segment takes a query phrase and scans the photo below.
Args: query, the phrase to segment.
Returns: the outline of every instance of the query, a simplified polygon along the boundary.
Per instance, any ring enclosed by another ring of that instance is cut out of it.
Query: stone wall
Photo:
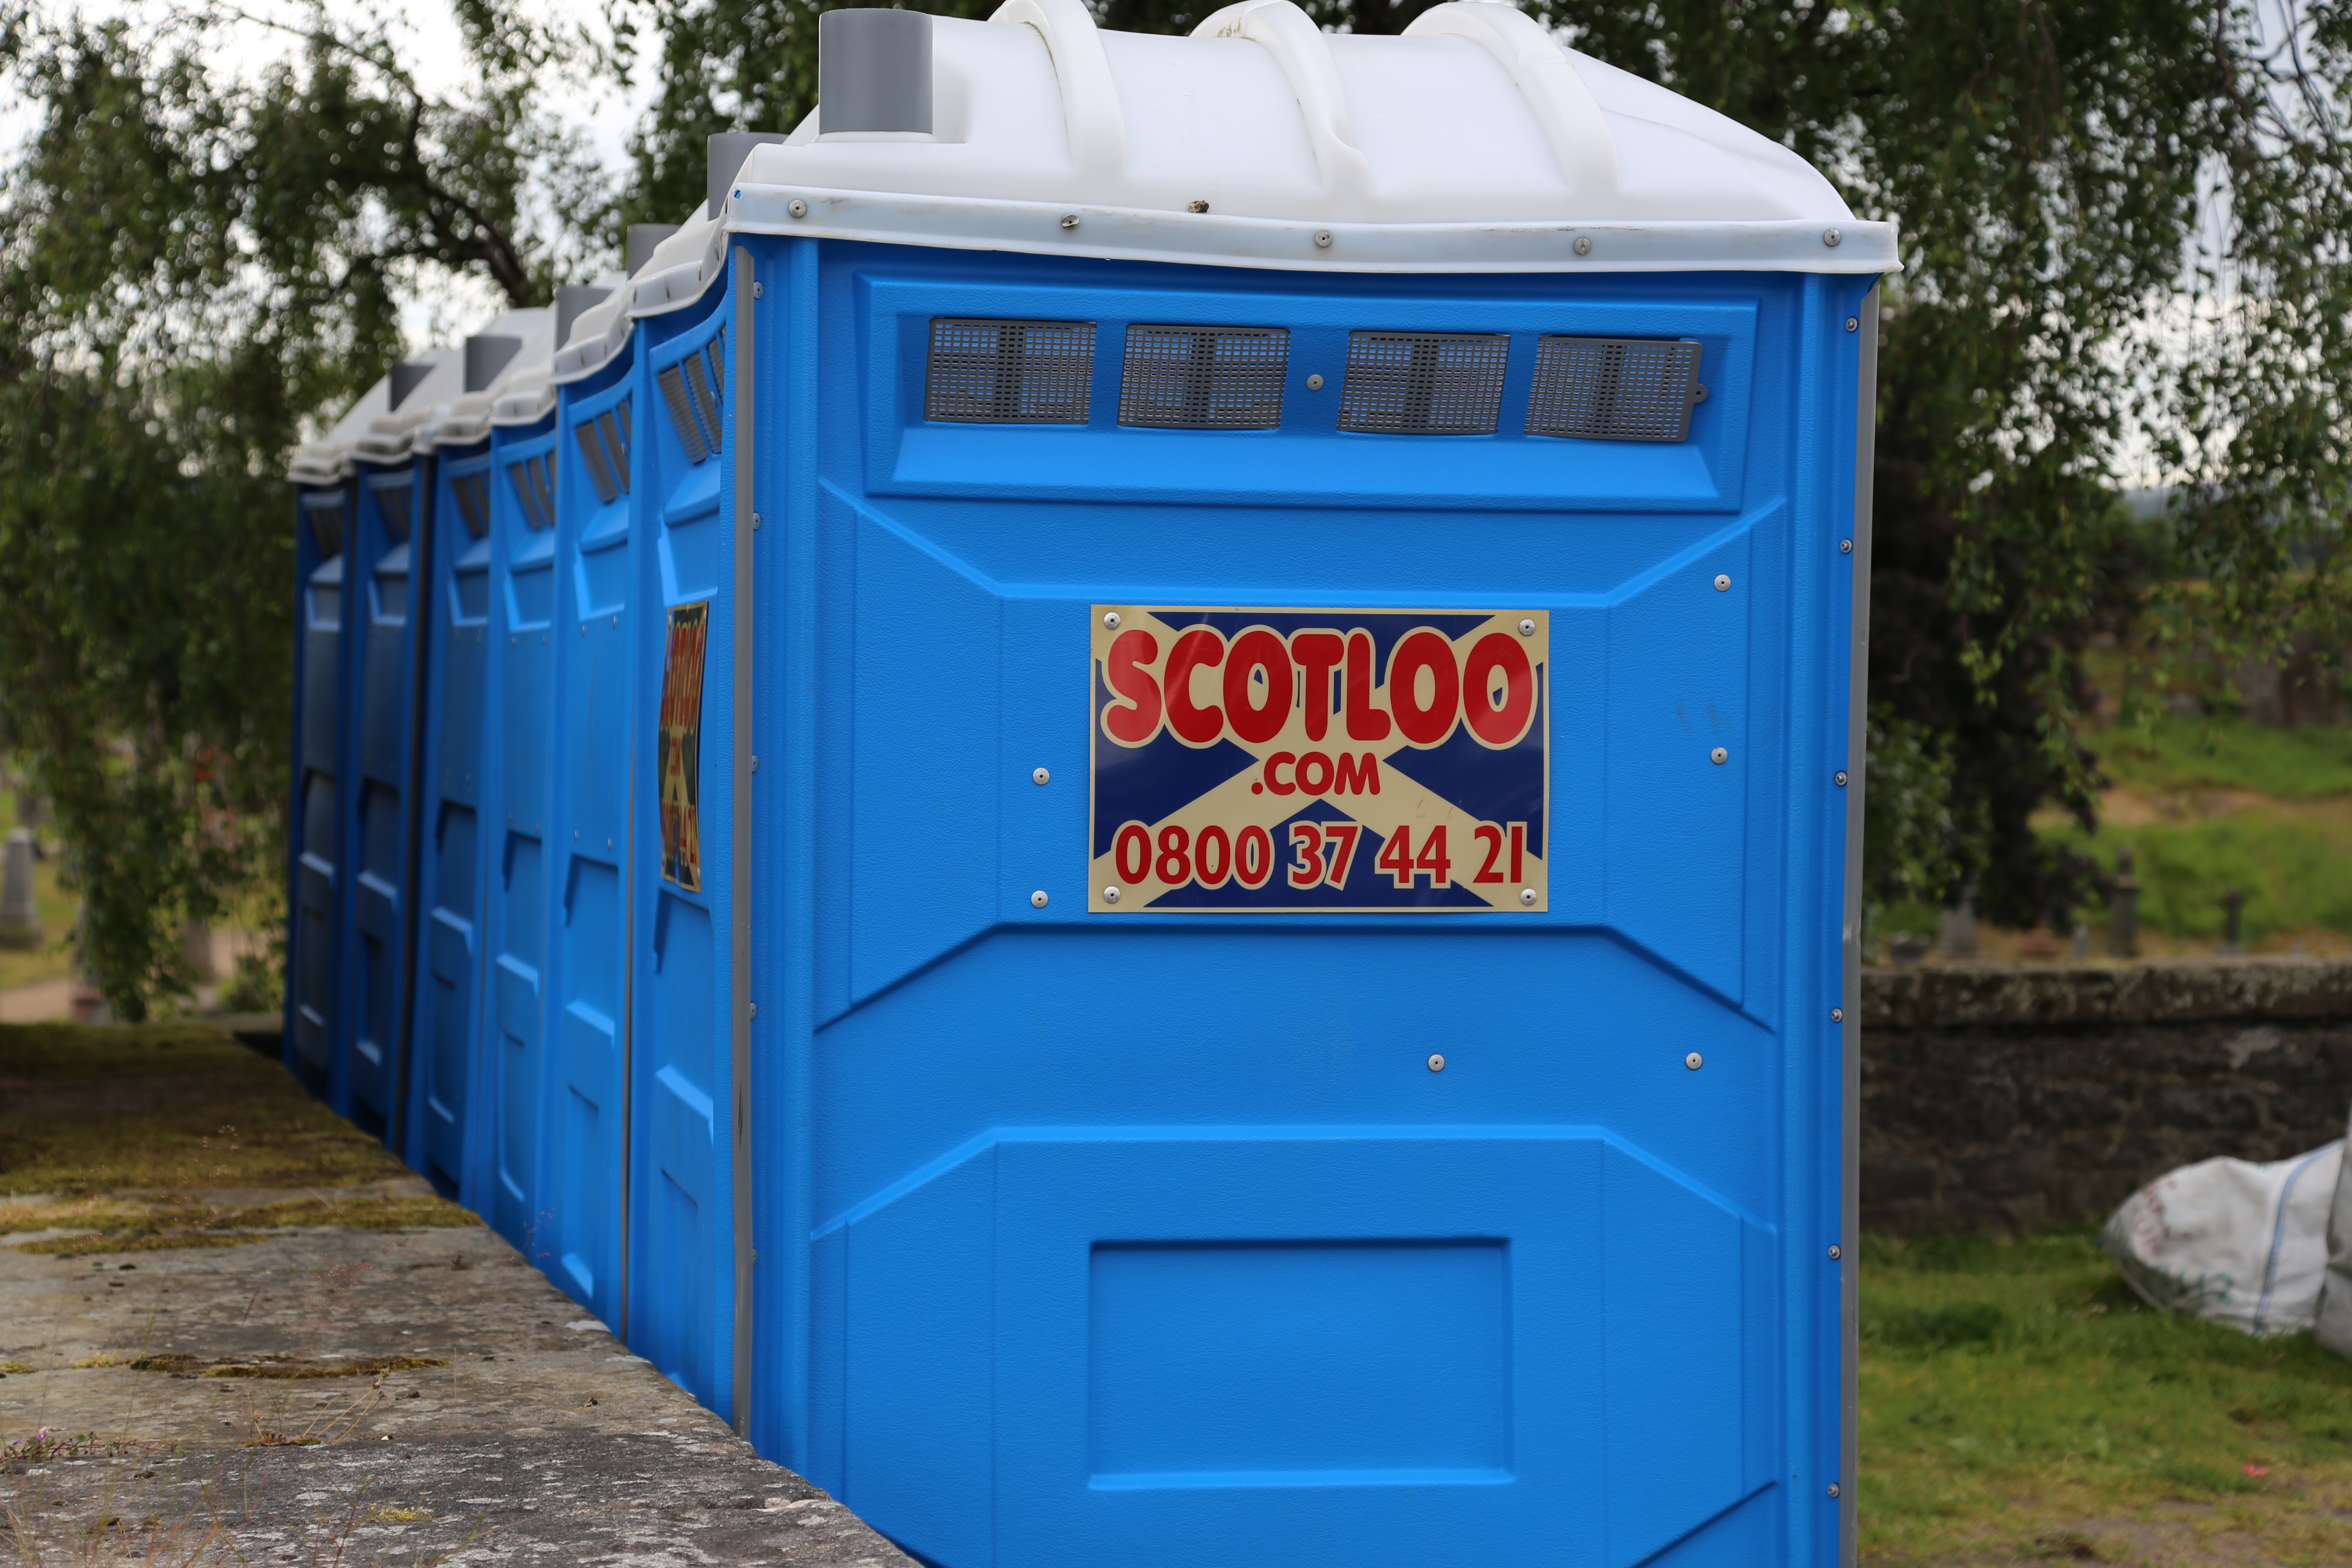
[[[2221,1154],[2260,1160],[2280,1158],[2342,1136],[2352,1099],[2352,960],[2241,958],[2090,965],[1972,964],[1864,971],[1863,992],[1862,1213],[1865,1228],[1903,1233],[1959,1228],[2018,1230],[2106,1213],[2138,1185],[2175,1166]]]

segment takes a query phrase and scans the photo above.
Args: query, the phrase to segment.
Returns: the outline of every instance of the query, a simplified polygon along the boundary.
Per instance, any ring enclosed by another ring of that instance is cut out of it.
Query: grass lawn
[[[2141,886],[2140,918],[2148,952],[2210,952],[2223,933],[2222,893],[2233,887],[2245,891],[2241,937],[2251,951],[2285,951],[2297,942],[2314,952],[2340,952],[2352,945],[2352,729],[2273,730],[2234,718],[2156,721],[2112,727],[2088,736],[2113,786],[2102,797],[2100,830],[2087,836],[2061,814],[2047,810],[2035,818],[2038,830],[2113,868],[2120,847],[2131,845]],[[2105,909],[2094,903],[2077,913],[2095,931],[2104,926]],[[1933,930],[1933,911],[1913,910],[1906,929]]]
[[[2126,1288],[2085,1228],[2012,1240],[1866,1241],[1864,1250],[1859,1510],[1864,1563],[1874,1565],[2024,1563],[2037,1562],[2327,1564],[2352,1563],[2352,1368],[2303,1334],[2263,1340],[2146,1308]]]

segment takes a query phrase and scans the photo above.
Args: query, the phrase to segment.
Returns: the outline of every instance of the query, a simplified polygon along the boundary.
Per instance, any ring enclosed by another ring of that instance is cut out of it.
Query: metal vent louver
[[[587,471],[601,503],[609,504],[630,489],[630,473],[625,434],[628,402],[625,397],[616,406],[574,426],[574,434]]]
[[[332,559],[340,553],[342,544],[342,517],[343,491],[310,492],[304,499],[303,505],[310,518],[314,542],[322,561]]]
[[[1539,340],[1527,424],[1529,435],[1584,439],[1674,443],[1688,439],[1693,406],[1705,395],[1699,382],[1702,346],[1693,342],[1548,337]]]
[[[723,448],[720,422],[722,403],[717,389],[723,384],[724,356],[722,334],[707,345],[657,374],[656,379],[674,427],[689,464],[698,466]]]
[[[1425,435],[1483,435],[1496,432],[1509,347],[1507,335],[1356,331],[1351,332],[1338,427],[1355,432]]]
[[[1270,429],[1279,426],[1287,354],[1287,330],[1242,327],[1135,325],[1129,327],[1120,391],[1118,420],[1126,426],[1210,429]]]
[[[470,538],[478,542],[487,535],[488,525],[488,477],[486,473],[476,473],[452,478],[451,488],[462,524]]]
[[[1085,425],[1089,417],[1095,325],[1082,322],[937,318],[931,323],[924,417],[932,421]]]
[[[387,535],[394,543],[401,544],[408,542],[411,530],[410,489],[404,482],[396,486],[376,489],[374,493]]]
[[[529,528],[535,531],[551,528],[554,523],[553,479],[551,455],[542,453],[509,465],[509,473]]]

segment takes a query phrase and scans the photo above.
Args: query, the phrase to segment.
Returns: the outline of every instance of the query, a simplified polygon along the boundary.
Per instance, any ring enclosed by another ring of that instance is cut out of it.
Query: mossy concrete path
[[[515,1249],[390,1163],[363,1160],[275,1068],[224,1037],[189,1030],[0,1031],[0,1536],[19,1563],[433,1563],[562,1556],[582,1563],[764,1563],[907,1568],[909,1561],[820,1490],[765,1459],[561,1293]],[[56,1183],[80,1145],[114,1176],[131,1160],[105,1124],[109,1081],[163,1144],[190,1135],[158,1124],[157,1071],[167,1070],[218,1113],[225,1077],[252,1092],[240,1114],[262,1134],[252,1144],[215,1131],[154,1152],[151,1179],[175,1170],[231,1184],[6,1190],[11,1177],[36,1169]],[[17,1121],[27,1100],[69,1120]],[[308,1146],[313,1168],[291,1171],[286,1151]]]

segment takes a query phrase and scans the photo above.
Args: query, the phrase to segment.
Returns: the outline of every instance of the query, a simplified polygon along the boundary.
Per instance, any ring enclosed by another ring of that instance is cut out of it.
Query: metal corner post
[[[1859,1173],[1861,1060],[1861,988],[1864,801],[1867,774],[1867,698],[1878,316],[1882,288],[1874,285],[1861,301],[1856,399],[1856,443],[1853,531],[1848,744],[1843,934],[1843,996],[1842,1191],[1840,1225],[1841,1363],[1840,1563],[1851,1568],[1857,1563]]]
[[[747,247],[733,247],[734,564],[734,844],[731,862],[732,1089],[732,1155],[734,1293],[731,1422],[738,1436],[749,1436],[752,1382],[754,1247],[750,1100],[751,1083],[751,905],[752,883],[752,714],[754,580],[753,476],[754,294],[752,257]]]

